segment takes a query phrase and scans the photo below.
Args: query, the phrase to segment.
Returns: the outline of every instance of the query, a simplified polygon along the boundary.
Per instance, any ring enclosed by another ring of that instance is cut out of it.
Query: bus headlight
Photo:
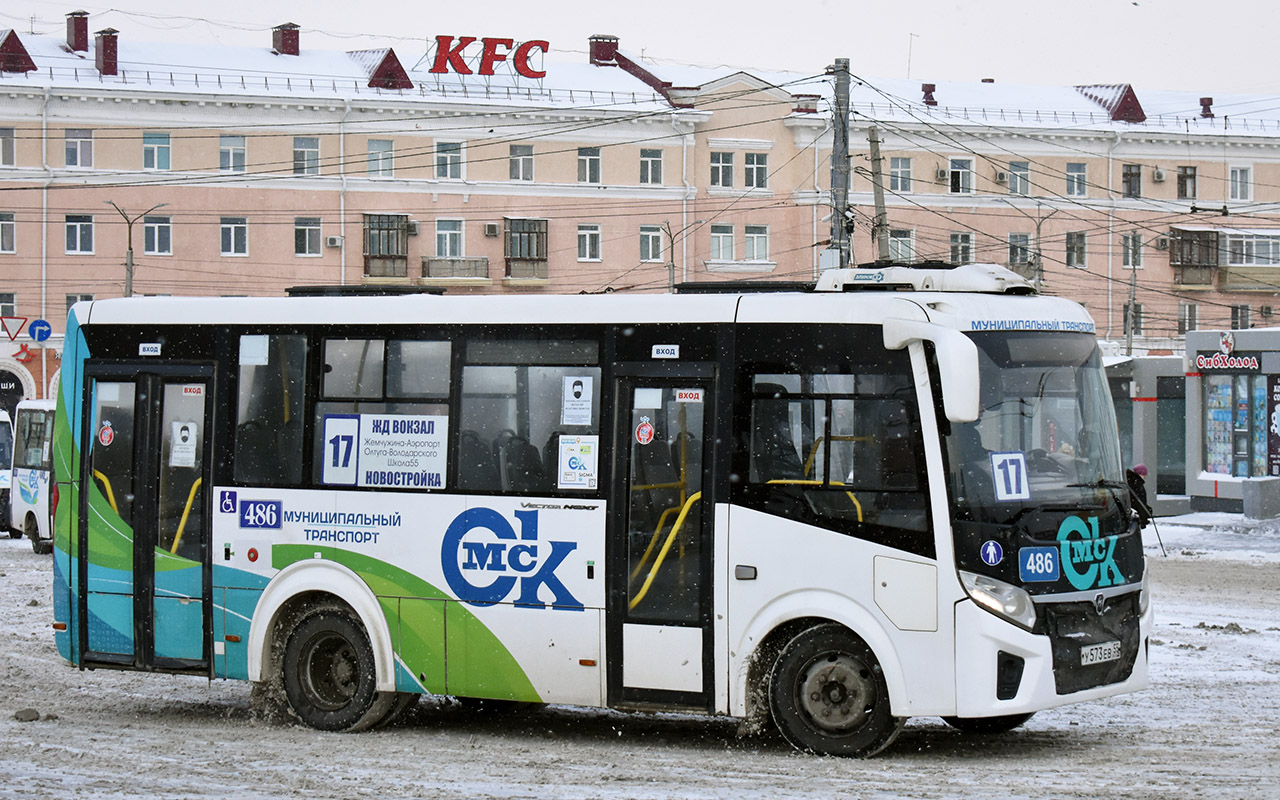
[[[1033,629],[1036,619],[1036,611],[1031,596],[1021,588],[996,579],[962,570],[959,574],[963,584],[970,597],[980,606],[993,613],[1029,630]]]

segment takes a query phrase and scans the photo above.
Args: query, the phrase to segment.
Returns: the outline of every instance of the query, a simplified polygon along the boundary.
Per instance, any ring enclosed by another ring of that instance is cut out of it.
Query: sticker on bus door
[[[996,501],[1030,500],[1025,457],[1022,452],[1012,452],[995,452],[990,454],[994,491]]]

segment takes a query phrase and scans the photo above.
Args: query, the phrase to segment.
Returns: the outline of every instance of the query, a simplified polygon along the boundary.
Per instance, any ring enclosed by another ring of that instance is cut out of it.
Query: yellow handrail
[[[827,485],[838,486],[846,485],[843,482],[833,481],[829,483],[816,480],[790,479],[772,479],[766,482],[772,484],[800,485],[809,486],[823,486]],[[846,494],[854,505],[857,512],[859,522],[863,522],[863,511],[860,503],[851,491],[846,490]]]
[[[629,610],[633,610],[641,601],[645,597],[671,546],[682,527],[692,505],[701,498],[703,492],[699,491],[688,498],[680,512],[640,590],[629,604]]]
[[[118,515],[119,511],[113,493],[110,482],[106,475],[97,470],[93,470],[93,476],[99,480],[103,485],[107,499],[114,512]]]
[[[173,544],[170,549],[171,553],[176,554],[194,501],[197,490],[203,481],[202,477],[196,479],[190,491],[175,537]]]
[[[812,470],[812,466],[817,454],[818,450],[826,441],[828,437],[818,437],[813,444],[804,466],[804,474],[806,477],[810,475]],[[853,442],[872,442],[874,437],[866,436],[840,435],[833,434],[830,438],[831,441],[836,442],[844,441]]]

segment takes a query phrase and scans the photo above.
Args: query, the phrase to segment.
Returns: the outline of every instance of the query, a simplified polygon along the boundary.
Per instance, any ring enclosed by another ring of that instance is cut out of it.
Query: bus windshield
[[[1095,338],[1088,334],[1004,331],[970,334],[979,349],[981,409],[978,421],[953,425],[948,440],[949,475],[958,520],[1011,525],[1032,510],[1089,512],[1112,521],[1128,519],[1128,495],[1121,464],[1114,411]]]

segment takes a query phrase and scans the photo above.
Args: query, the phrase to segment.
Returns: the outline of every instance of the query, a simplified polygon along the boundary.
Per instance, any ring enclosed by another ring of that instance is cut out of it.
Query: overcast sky
[[[113,26],[127,39],[208,41],[258,45],[270,42],[270,27],[292,21],[302,26],[303,44],[343,50],[392,45],[404,59],[438,34],[549,40],[553,52],[585,56],[587,37],[598,32],[616,35],[628,51],[671,62],[818,73],[836,57],[849,57],[853,73],[869,78],[909,77],[927,81],[995,79],[1000,82],[1056,84],[1130,83],[1141,89],[1175,89],[1207,94],[1237,92],[1280,94],[1280,71],[1268,41],[1280,21],[1280,4],[1272,0],[989,0],[883,0],[874,3],[849,0],[740,0],[736,3],[675,0],[594,3],[563,0],[478,0],[466,3],[438,3],[425,0],[301,3],[278,0],[222,0],[200,3],[165,0],[123,0],[111,8],[68,0],[6,0],[0,8],[0,29],[34,30],[62,34],[67,11],[90,11],[90,32]]]

